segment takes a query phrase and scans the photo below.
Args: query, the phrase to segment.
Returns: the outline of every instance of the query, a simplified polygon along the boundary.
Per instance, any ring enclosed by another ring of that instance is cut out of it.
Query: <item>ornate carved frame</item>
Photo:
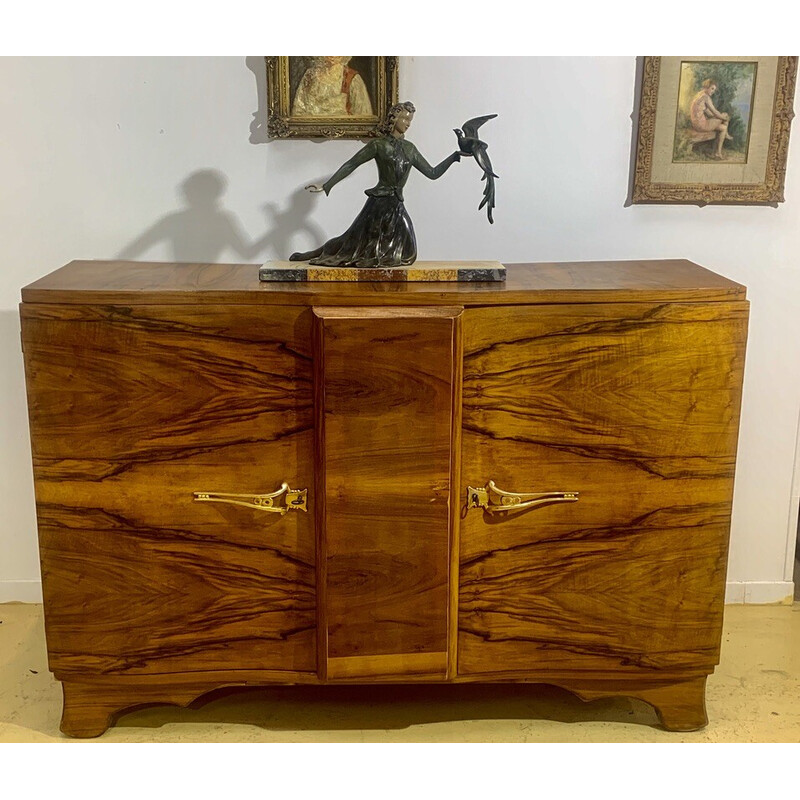
[[[636,203],[682,203],[703,205],[712,203],[735,204],[774,204],[784,201],[784,184],[790,128],[794,114],[792,108],[798,62],[798,56],[778,57],[778,63],[765,173],[760,183],[656,183],[651,180],[653,164],[653,148],[662,57],[644,57],[641,86],[635,166],[631,202]]]
[[[290,116],[289,56],[266,56],[268,119],[268,135],[272,138],[334,138],[363,139],[379,135],[378,129],[390,107],[398,102],[398,56],[377,56],[377,87],[376,108],[380,110],[376,117],[351,119],[346,117],[310,119]]]

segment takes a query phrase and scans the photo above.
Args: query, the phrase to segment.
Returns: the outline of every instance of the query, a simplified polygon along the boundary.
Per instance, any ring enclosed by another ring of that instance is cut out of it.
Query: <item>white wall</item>
[[[32,482],[17,311],[20,287],[74,258],[112,258],[127,250],[143,260],[263,261],[309,245],[316,235],[341,233],[361,203],[369,178],[360,174],[337,186],[330,199],[302,193],[303,183],[326,177],[359,146],[353,142],[250,142],[250,122],[264,114],[263,63],[256,57],[213,59],[0,59],[0,176],[3,188],[0,204],[0,397],[0,508],[0,600],[37,598],[39,580]],[[729,599],[757,602],[778,600],[791,593],[792,511],[796,514],[798,488],[792,486],[800,395],[800,161],[797,136],[790,150],[785,203],[778,207],[624,206],[628,185],[635,74],[635,58],[407,58],[401,60],[401,96],[418,105],[410,137],[432,163],[455,148],[452,130],[469,117],[492,112],[501,115],[483,129],[500,177],[494,227],[475,211],[481,192],[474,164],[458,165],[436,185],[412,176],[405,197],[417,230],[421,258],[499,259],[503,262],[688,257],[748,286],[752,309],[729,571]],[[186,207],[179,187],[197,170],[215,170],[228,181],[221,205],[249,243],[266,238],[256,252],[230,249],[230,224],[207,210],[175,217],[169,215]],[[131,245],[156,224],[160,240],[145,249]]]

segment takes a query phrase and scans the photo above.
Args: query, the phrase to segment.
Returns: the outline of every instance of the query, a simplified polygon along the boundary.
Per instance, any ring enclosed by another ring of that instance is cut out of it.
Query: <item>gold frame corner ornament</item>
[[[641,79],[638,94],[639,105],[635,146],[635,161],[630,202],[636,204],[656,203],[725,204],[774,205],[784,201],[784,189],[790,129],[794,113],[793,108],[798,62],[798,56],[777,56],[777,69],[765,168],[763,178],[759,183],[666,183],[652,181],[654,143],[663,57],[648,56],[642,58]]]
[[[291,115],[291,105],[289,71],[289,56],[264,56],[267,79],[267,133],[270,139],[367,139],[380,135],[380,127],[385,120],[389,108],[398,102],[398,80],[399,56],[375,56],[376,61],[377,95],[375,99],[377,114],[371,118],[323,117],[296,117]]]

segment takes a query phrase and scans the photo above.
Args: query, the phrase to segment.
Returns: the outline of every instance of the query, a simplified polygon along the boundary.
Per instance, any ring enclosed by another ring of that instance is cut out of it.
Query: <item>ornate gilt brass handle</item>
[[[212,492],[193,492],[194,501],[207,502],[215,502],[232,504],[267,512],[278,513],[282,515],[291,510],[307,512],[307,489],[291,489],[285,481],[277,491],[267,494],[239,494]],[[283,497],[283,503],[279,504],[275,502]]]
[[[552,503],[575,502],[579,499],[579,492],[565,492],[517,493],[507,492],[498,488],[492,479],[484,488],[467,487],[467,508],[481,508],[490,513],[516,511]]]

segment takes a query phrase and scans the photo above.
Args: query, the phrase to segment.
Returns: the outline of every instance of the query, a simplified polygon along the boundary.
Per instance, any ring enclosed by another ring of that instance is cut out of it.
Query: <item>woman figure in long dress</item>
[[[725,140],[734,138],[728,133],[729,114],[717,110],[710,97],[717,91],[717,84],[709,78],[702,82],[702,89],[693,98],[690,108],[690,121],[693,130],[699,133],[717,132],[717,140],[716,151],[713,157],[717,159],[722,159],[722,148]]]
[[[291,261],[308,261],[313,265],[363,267],[393,267],[410,265],[416,260],[417,252],[416,240],[412,223],[403,203],[403,190],[412,166],[434,181],[442,176],[452,164],[460,160],[460,154],[457,150],[433,168],[412,143],[404,138],[416,110],[412,103],[405,102],[392,107],[383,128],[384,136],[371,141],[342,166],[322,185],[313,184],[305,188],[310,191],[329,193],[333,186],[353,172],[357,167],[371,160],[375,160],[379,178],[377,185],[365,192],[368,198],[363,208],[348,230],[340,236],[331,239],[315,250],[291,255]]]

